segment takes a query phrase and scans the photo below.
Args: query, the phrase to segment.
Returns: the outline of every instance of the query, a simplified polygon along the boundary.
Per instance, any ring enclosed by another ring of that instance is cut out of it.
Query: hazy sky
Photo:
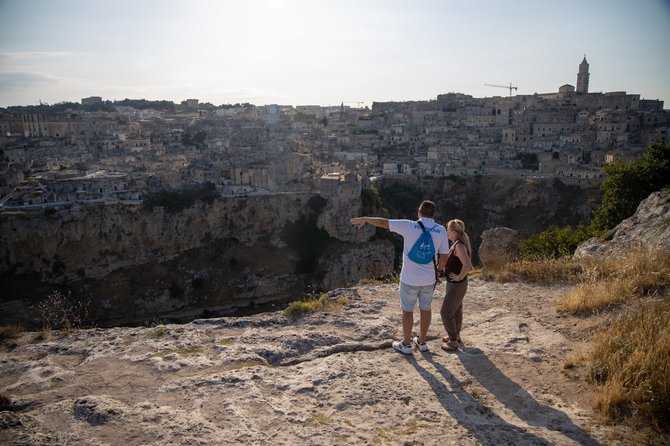
[[[590,66],[590,92],[628,91],[647,99],[662,99],[670,109],[670,0],[205,0],[0,0],[0,107],[79,100],[89,96],[102,96],[104,100],[137,99],[164,99],[179,102],[190,97],[217,105],[241,102],[257,104],[334,105],[376,101],[429,100],[442,93],[457,92],[479,97],[509,95],[508,89],[483,86],[487,84],[516,85],[518,94],[555,92],[563,84],[575,85],[578,66],[585,54]]]

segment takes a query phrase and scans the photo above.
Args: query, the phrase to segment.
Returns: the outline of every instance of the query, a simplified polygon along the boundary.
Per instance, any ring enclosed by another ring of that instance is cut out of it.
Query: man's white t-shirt
[[[396,220],[388,220],[390,231],[400,234],[404,238],[403,256],[400,280],[403,283],[414,286],[426,286],[435,284],[435,271],[433,263],[423,264],[416,263],[409,259],[408,254],[423,232],[420,226],[416,221],[402,219]],[[433,219],[422,217],[420,220],[426,229],[431,235],[437,253],[443,254],[447,254],[449,250],[449,244],[446,227],[436,223]]]

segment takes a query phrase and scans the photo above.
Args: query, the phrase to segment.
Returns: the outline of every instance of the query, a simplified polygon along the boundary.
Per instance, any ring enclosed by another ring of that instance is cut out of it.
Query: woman
[[[469,238],[465,231],[463,221],[456,219],[448,222],[447,229],[448,238],[451,244],[446,265],[446,275],[447,281],[445,297],[440,312],[443,324],[448,336],[441,338],[444,342],[441,347],[444,351],[454,351],[458,349],[460,341],[460,333],[462,325],[462,302],[467,290],[468,282],[468,273],[472,270],[471,255],[471,246]]]

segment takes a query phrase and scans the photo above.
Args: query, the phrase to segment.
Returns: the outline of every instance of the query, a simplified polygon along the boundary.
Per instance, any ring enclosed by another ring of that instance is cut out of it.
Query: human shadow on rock
[[[501,444],[527,444],[549,446],[550,442],[504,420],[488,408],[476,400],[465,390],[460,382],[442,365],[435,361],[432,354],[428,352],[423,354],[424,359],[433,366],[436,372],[430,371],[419,364],[414,357],[407,357],[408,362],[416,369],[420,377],[424,379],[431,387],[441,405],[450,416],[462,426],[482,445],[497,446]]]
[[[480,349],[470,348],[455,355],[460,361],[471,376],[475,379],[499,401],[515,414],[519,418],[529,425],[544,427],[551,430],[560,432],[572,440],[582,445],[593,446],[600,445],[591,436],[574,423],[568,415],[557,409],[541,404],[521,386],[512,380],[500,370],[496,366]]]

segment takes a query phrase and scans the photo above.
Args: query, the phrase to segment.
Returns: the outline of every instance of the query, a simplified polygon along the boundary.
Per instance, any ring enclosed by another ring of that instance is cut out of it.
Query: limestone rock
[[[79,398],[74,402],[73,413],[75,419],[86,421],[93,426],[97,426],[105,424],[119,417],[122,412],[121,404],[106,395],[96,395]]]
[[[478,253],[482,266],[489,269],[493,269],[517,258],[520,250],[521,238],[518,232],[512,229],[503,227],[488,229],[481,234],[482,241]]]
[[[640,248],[658,248],[666,250],[670,250],[670,191],[666,190],[653,193],[640,203],[634,215],[617,225],[606,240],[598,238],[591,238],[577,248],[574,255],[578,257],[582,256],[619,254],[631,249]]]
[[[389,241],[383,240],[375,240],[368,243],[360,244],[337,245],[329,254],[320,258],[317,270],[325,272],[321,285],[321,289],[331,289],[341,284],[352,285],[364,278],[378,278],[390,275],[393,271],[393,267],[395,254],[393,245]]]
[[[25,332],[12,339],[15,347],[3,349],[0,361],[0,394],[12,401],[0,410],[0,444],[42,446],[65,445],[107,446],[118,445],[294,445],[381,444],[464,445],[610,444],[615,432],[621,444],[635,444],[620,426],[599,426],[583,386],[563,370],[564,359],[584,347],[584,336],[590,336],[591,324],[576,316],[555,317],[554,302],[567,291],[566,287],[544,287],[530,284],[486,282],[473,278],[466,294],[462,344],[458,352],[446,353],[439,348],[444,331],[439,312],[433,310],[428,338],[429,351],[406,356],[392,350],[392,341],[402,336],[397,284],[368,283],[330,291],[326,298],[338,302],[328,309],[290,317],[279,311],[243,317],[199,319],[187,324],[76,330],[37,337],[37,332]],[[43,385],[44,364],[58,365],[64,372],[48,386]],[[438,309],[445,291],[444,282],[436,289],[433,309]],[[30,398],[31,404],[17,404],[22,398]],[[665,436],[657,444],[669,444]]]
[[[363,215],[360,198],[350,200],[334,199],[329,200],[327,205],[319,214],[317,225],[327,231],[330,236],[341,241],[363,243],[367,242],[375,233],[375,228],[369,225],[360,228],[350,223],[350,219],[357,216]]]

